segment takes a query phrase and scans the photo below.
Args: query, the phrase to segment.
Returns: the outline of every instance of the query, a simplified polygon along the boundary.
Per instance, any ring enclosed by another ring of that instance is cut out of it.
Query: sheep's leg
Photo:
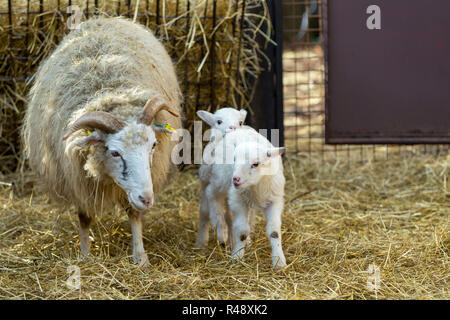
[[[210,183],[206,189],[206,194],[208,199],[210,219],[213,225],[215,231],[217,235],[217,240],[221,245],[225,245],[227,241],[227,237],[226,226],[223,213],[224,197],[223,195],[215,193]]]
[[[93,219],[83,211],[79,209],[78,211],[78,215],[80,223],[80,228],[79,232],[80,240],[80,249],[83,255],[90,255],[90,245],[89,232],[89,228],[93,220]]]
[[[286,260],[282,249],[281,234],[281,216],[283,209],[283,202],[275,202],[268,206],[265,211],[266,221],[266,232],[270,242],[272,250],[272,266],[277,269],[277,268],[281,268],[286,266]]]
[[[142,231],[142,214],[130,208],[126,210],[128,214],[132,232],[132,248],[134,264],[135,263],[145,267],[149,266],[148,256],[145,252],[143,244]]]
[[[200,210],[199,221],[199,228],[195,245],[196,248],[202,248],[206,247],[208,242],[209,236],[209,211],[208,200],[205,193],[206,186],[202,183],[201,198]]]
[[[233,214],[233,246],[232,255],[231,255],[233,259],[240,259],[244,256],[245,250],[250,232],[250,228],[247,216],[248,212],[248,208],[240,199],[238,195],[230,193],[229,201],[229,205],[231,210]]]

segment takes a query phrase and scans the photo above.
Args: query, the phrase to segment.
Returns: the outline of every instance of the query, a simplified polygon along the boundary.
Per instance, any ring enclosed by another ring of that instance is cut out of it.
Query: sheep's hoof
[[[144,254],[138,254],[140,255],[133,256],[133,260],[135,264],[142,268],[145,268],[150,267],[149,259],[148,258],[147,254],[143,253]]]
[[[287,266],[286,261],[286,260],[284,256],[275,256],[273,257],[272,258],[272,265],[275,270],[279,270]]]
[[[92,257],[92,254],[91,256],[89,245],[87,246],[80,245],[80,249],[82,256],[88,257]]]
[[[202,240],[198,240],[195,242],[194,249],[199,249],[197,250],[204,249],[207,247],[207,241]]]

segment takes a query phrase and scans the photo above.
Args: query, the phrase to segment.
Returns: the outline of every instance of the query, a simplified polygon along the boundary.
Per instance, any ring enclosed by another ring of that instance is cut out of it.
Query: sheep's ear
[[[267,157],[275,157],[284,153],[286,149],[285,147],[282,147],[278,148],[272,148],[267,151]]]
[[[214,115],[208,111],[200,110],[201,111],[197,111],[197,113],[198,117],[204,121],[210,126],[214,126],[215,121],[214,119]]]
[[[100,133],[96,131],[94,131],[78,142],[75,144],[80,147],[86,147],[92,145],[94,145],[100,143],[104,143],[104,139]]]
[[[243,109],[242,109],[239,111],[241,115],[241,120],[244,121],[245,121],[246,115],[247,115],[247,111]]]

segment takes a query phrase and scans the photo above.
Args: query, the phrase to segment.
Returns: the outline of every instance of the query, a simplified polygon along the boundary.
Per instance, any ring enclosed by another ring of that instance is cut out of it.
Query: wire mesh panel
[[[324,51],[324,35],[327,25],[327,0],[285,0],[281,2],[283,13],[283,71],[285,143],[289,150],[309,156],[318,157],[325,160],[333,159],[354,160],[364,161],[369,160],[386,159],[390,156],[423,153],[448,154],[448,145],[325,145],[325,80],[326,82]]]
[[[261,61],[263,55],[260,42],[255,40],[257,34],[265,36],[266,25],[271,25],[265,1],[259,0],[110,0],[16,0],[1,0],[0,5],[0,151],[0,172],[14,172],[21,163],[20,140],[20,127],[26,103],[26,98],[34,72],[44,58],[48,56],[65,35],[70,31],[71,26],[95,16],[122,16],[127,17],[149,27],[163,43],[175,65],[184,100],[184,124],[188,129],[192,129],[194,120],[198,120],[195,114],[198,109],[214,111],[219,107],[230,106],[240,108],[249,108],[257,77],[262,70]]]

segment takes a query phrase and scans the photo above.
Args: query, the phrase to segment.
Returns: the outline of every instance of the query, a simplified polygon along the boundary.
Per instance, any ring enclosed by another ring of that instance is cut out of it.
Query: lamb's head
[[[153,119],[159,111],[164,110],[178,117],[178,113],[170,107],[157,99],[149,99],[139,119],[125,122],[106,112],[96,111],[86,113],[75,121],[70,127],[65,135],[64,140],[80,129],[89,130],[89,135],[77,142],[77,146],[84,147],[99,143],[103,146],[100,150],[105,153],[102,157],[103,161],[104,174],[110,177],[125,192],[132,207],[137,210],[143,210],[152,206],[154,197],[151,170],[153,153],[158,152],[156,135],[157,131],[173,132],[162,127],[153,125]]]
[[[235,188],[240,189],[245,188],[258,183],[263,176],[275,175],[280,169],[280,155],[285,151],[285,147],[277,148],[253,142],[244,142],[237,146],[234,152],[234,166],[232,180]]]
[[[204,121],[213,129],[221,131],[222,136],[229,132],[233,131],[241,127],[244,123],[247,113],[244,109],[239,110],[232,108],[223,108],[218,110],[213,114],[207,111],[201,110],[197,111],[197,115]]]

